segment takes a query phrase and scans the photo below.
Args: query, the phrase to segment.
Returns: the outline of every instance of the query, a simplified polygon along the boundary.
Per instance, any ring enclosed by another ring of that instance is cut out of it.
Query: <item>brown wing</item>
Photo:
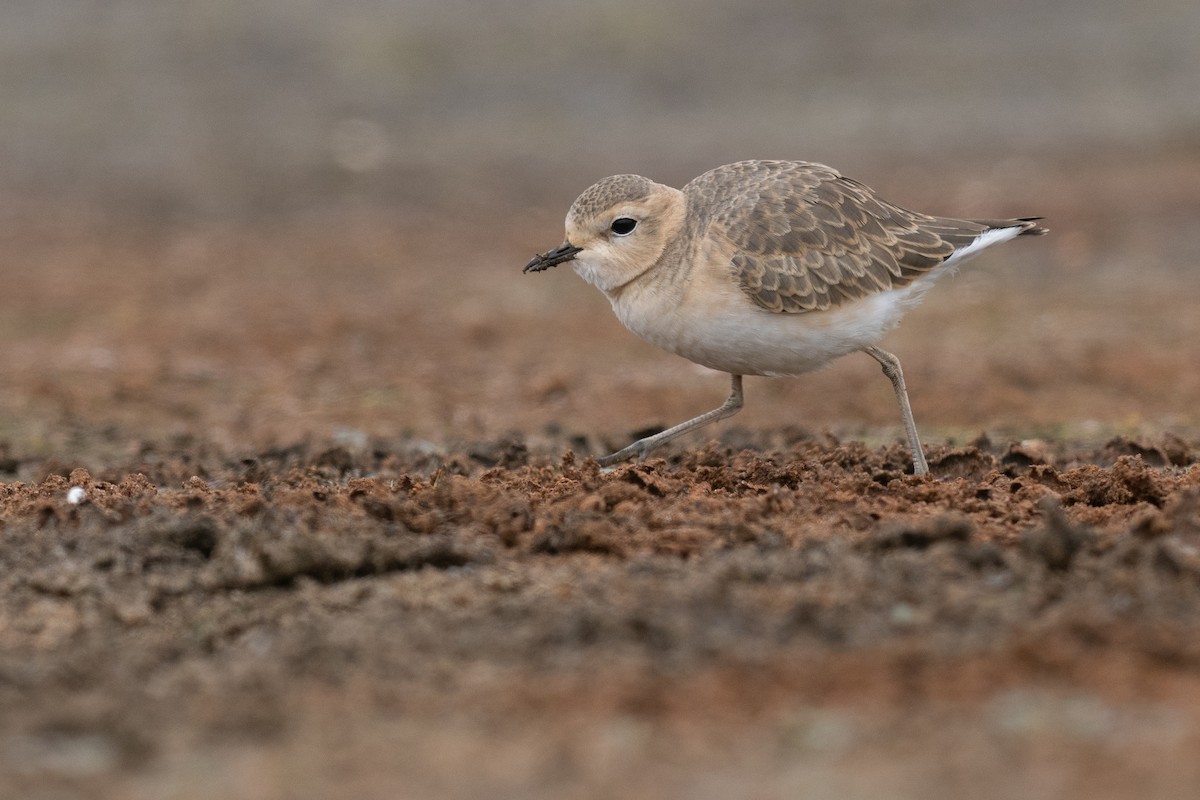
[[[878,200],[871,189],[822,165],[802,162],[748,161],[720,167],[692,181],[684,190],[709,237],[724,237],[732,247],[731,267],[741,286],[756,304],[772,312],[795,313],[832,308],[885,290],[902,287],[936,267],[994,225],[982,222],[933,217],[908,211]]]

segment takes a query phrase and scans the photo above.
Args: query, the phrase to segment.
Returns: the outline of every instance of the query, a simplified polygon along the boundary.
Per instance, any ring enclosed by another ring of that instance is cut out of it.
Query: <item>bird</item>
[[[746,160],[711,169],[678,189],[632,174],[612,175],[590,186],[572,203],[565,220],[566,238],[561,246],[538,254],[525,265],[523,273],[537,273],[567,262],[582,279],[604,293],[620,322],[645,341],[731,377],[731,390],[723,405],[596,460],[605,468],[648,453],[684,434],[736,414],[744,406],[743,376],[794,377],[813,371],[842,356],[861,351],[875,359],[892,384],[900,409],[916,476],[929,471],[913,417],[899,358],[877,345],[923,297],[934,282],[986,248],[1020,237],[1047,234],[1038,216],[1009,219],[957,219],[914,212],[880,199],[872,189],[823,164],[801,161]]]

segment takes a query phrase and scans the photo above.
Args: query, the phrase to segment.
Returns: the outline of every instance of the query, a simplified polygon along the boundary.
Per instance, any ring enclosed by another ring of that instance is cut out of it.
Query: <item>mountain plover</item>
[[[1035,218],[971,220],[937,217],[908,211],[877,198],[870,188],[816,162],[744,161],[712,169],[678,190],[636,175],[617,175],[600,180],[577,197],[566,216],[566,240],[560,247],[533,257],[523,271],[536,273],[569,261],[577,274],[604,293],[622,324],[650,343],[733,377],[730,395],[721,407],[636,442],[598,461],[604,467],[648,452],[687,432],[736,414],[743,405],[742,376],[797,376],[854,351],[863,351],[880,363],[898,399],[917,475],[928,471],[910,407],[899,358],[875,345],[939,278],[985,248],[1021,236],[1046,234]]]

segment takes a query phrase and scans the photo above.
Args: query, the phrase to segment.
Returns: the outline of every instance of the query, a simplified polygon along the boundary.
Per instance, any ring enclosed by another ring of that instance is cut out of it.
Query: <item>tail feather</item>
[[[1035,235],[1043,235],[1049,232],[1048,229],[1037,224],[1044,218],[1040,217],[1021,218],[998,220],[971,220],[990,229],[1020,228],[1018,236]]]
[[[1021,236],[1046,234],[1047,230],[1037,224],[1040,218],[1026,218],[991,220],[960,220],[936,217],[929,229],[955,248],[943,261],[943,266],[950,267],[959,265],[988,247]]]

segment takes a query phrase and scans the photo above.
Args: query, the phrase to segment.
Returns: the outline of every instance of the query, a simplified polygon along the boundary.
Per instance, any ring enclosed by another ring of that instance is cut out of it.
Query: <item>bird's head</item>
[[[606,178],[588,188],[576,199],[566,217],[566,241],[558,248],[536,256],[524,268],[524,272],[538,272],[568,261],[583,279],[610,295],[656,265],[668,245],[681,231],[686,213],[686,201],[682,192],[636,175],[618,175]]]

